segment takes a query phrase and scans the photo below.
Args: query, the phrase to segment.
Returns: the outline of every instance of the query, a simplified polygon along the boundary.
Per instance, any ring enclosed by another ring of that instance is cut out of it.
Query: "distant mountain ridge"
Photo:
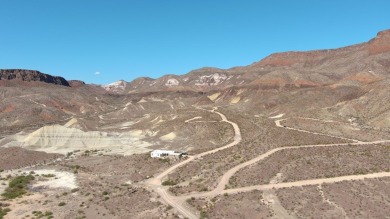
[[[168,91],[181,91],[208,92],[212,90],[221,90],[233,87],[255,86],[264,88],[303,87],[316,87],[352,81],[352,83],[369,83],[390,77],[390,30],[385,30],[378,33],[375,38],[363,43],[336,49],[305,51],[295,51],[276,53],[270,55],[259,61],[247,66],[234,67],[229,69],[207,68],[197,69],[183,75],[165,75],[156,79],[145,77],[138,78],[130,82],[121,80],[107,85],[100,86],[103,92],[122,94]],[[0,80],[9,80],[36,81],[73,87],[81,87],[86,84],[81,81],[68,81],[61,77],[53,76],[32,70],[14,69],[0,69]]]
[[[53,84],[66,86],[70,86],[69,82],[62,77],[45,74],[35,70],[15,69],[0,69],[0,80],[18,80],[30,82],[31,81],[38,81]]]
[[[187,90],[207,92],[211,90],[216,90],[225,89],[231,87],[258,86],[266,88],[301,87],[315,87],[334,84],[347,81],[362,83],[369,83],[389,77],[390,69],[390,30],[386,30],[378,33],[376,37],[365,43],[334,49],[306,51],[295,51],[276,53],[270,55],[259,61],[247,66],[235,67],[229,69],[207,68],[203,68],[195,70],[183,75],[166,75],[156,79],[142,77],[126,83],[123,81],[115,82],[109,85],[104,86],[107,91],[121,94],[166,91]]]
[[[250,112],[256,114],[263,111],[268,113],[275,112],[295,114],[299,116],[318,115],[341,117],[346,121],[352,120],[370,126],[390,129],[390,29],[378,33],[376,37],[367,42],[337,49],[300,52],[295,51],[273,54],[253,64],[227,69],[209,68],[201,68],[182,75],[165,75],[157,79],[141,77],[129,82],[123,80],[106,85],[86,84],[82,81],[72,80],[67,81],[63,78],[51,76],[37,71],[17,69],[0,70],[0,129],[7,131],[9,126],[17,127],[42,122],[51,122],[77,115],[96,117],[96,113],[106,112],[113,118],[121,119],[123,115],[140,116],[145,114],[145,110],[152,113],[163,110],[172,110],[188,106],[231,106],[243,112]]]

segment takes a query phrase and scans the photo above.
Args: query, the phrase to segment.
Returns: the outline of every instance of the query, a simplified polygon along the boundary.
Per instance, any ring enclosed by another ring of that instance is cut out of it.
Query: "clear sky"
[[[159,77],[165,74],[183,74],[195,69],[207,66],[211,67],[226,68],[251,64],[274,52],[294,50],[305,50],[335,48],[367,41],[375,36],[378,31],[390,28],[390,0],[384,0],[253,0],[91,0],[0,0],[0,68],[20,68],[40,70],[45,73],[62,76],[68,79],[79,79],[89,83],[106,84],[122,79],[129,81],[139,76]]]

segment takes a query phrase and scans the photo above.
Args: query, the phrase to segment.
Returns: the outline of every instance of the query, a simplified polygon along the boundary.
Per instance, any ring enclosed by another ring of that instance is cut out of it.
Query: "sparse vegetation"
[[[53,217],[53,213],[50,211],[43,212],[41,211],[33,211],[32,214],[37,218],[43,218],[52,219]]]
[[[41,176],[48,178],[52,178],[56,176],[55,174],[42,174]]]
[[[0,219],[3,219],[6,214],[12,210],[9,208],[4,208],[0,207]]]
[[[318,178],[329,178],[346,175],[361,175],[371,173],[386,171],[390,168],[390,163],[386,161],[390,160],[390,152],[384,146],[378,145],[363,145],[347,146],[336,147],[323,147],[285,150],[274,153],[267,158],[247,168],[241,169],[231,178],[229,182],[232,187],[239,187],[263,184],[269,183],[271,179],[279,173],[281,173],[281,181],[288,182]],[[258,176],[261,172],[261,177]]]
[[[35,200],[27,203],[35,206],[49,208],[54,205],[63,206],[58,213],[60,219],[66,214],[71,218],[84,218],[86,213],[81,213],[79,209],[86,209],[96,211],[101,216],[111,217],[141,215],[153,218],[165,218],[176,217],[170,205],[164,205],[159,202],[162,197],[142,188],[141,182],[158,174],[179,161],[172,159],[151,159],[149,153],[124,156],[107,154],[103,151],[104,156],[97,156],[98,150],[89,150],[85,151],[71,152],[66,155],[75,159],[58,160],[47,164],[62,170],[78,173],[77,182],[82,189],[78,194],[68,195],[78,192],[78,189],[66,190],[59,190],[55,193],[47,192],[44,200]],[[267,116],[255,118],[248,112],[233,112],[234,107],[227,106],[217,110],[222,112],[232,121],[237,122],[242,131],[243,139],[241,143],[235,146],[195,160],[181,167],[169,175],[162,185],[171,186],[170,190],[177,194],[187,193],[196,191],[203,192],[212,190],[220,176],[233,167],[277,147],[294,145],[343,142],[344,140],[298,132],[281,128],[275,128],[274,121]],[[270,160],[264,160],[251,166],[246,167],[245,170],[252,168],[256,169],[255,174],[246,172],[241,178],[236,175],[231,178],[230,184],[226,185],[225,189],[242,186],[241,181],[256,185],[269,183],[276,173],[282,172],[282,182],[293,181],[300,177],[308,177],[317,176],[332,177],[344,174],[343,170],[349,168],[348,173],[361,174],[386,170],[386,159],[381,159],[377,163],[365,160],[378,158],[377,153],[370,151],[348,151],[348,156],[353,157],[353,161],[332,162],[323,169],[319,168],[319,163],[331,160],[334,153],[321,150],[311,150],[306,148],[307,154],[300,152],[283,154],[284,158],[269,156]],[[150,118],[131,117],[137,122],[132,129],[141,130],[153,120],[161,122],[152,129],[157,132],[156,136],[148,135],[151,140],[158,139],[162,133],[175,132],[178,136],[169,147],[176,148],[182,147],[191,148],[190,154],[192,155],[225,145],[232,141],[233,130],[230,124],[221,121],[217,114],[209,113],[201,113],[194,109],[186,109],[178,113],[170,109],[169,113],[149,114]],[[262,197],[262,191],[239,193],[222,193],[215,197],[190,198],[185,201],[194,206],[200,213],[201,218],[264,218],[273,216],[273,212],[269,211]],[[117,118],[111,121],[109,114],[105,114],[99,125],[117,125]],[[88,122],[85,129],[96,124],[92,120],[101,114],[89,114],[94,117],[88,118],[89,111],[82,122]],[[184,123],[185,120],[193,118],[195,113],[203,116],[198,122]],[[35,211],[34,217],[42,217],[45,213]],[[327,206],[319,205],[318,209],[327,212]],[[262,177],[250,178],[258,172],[262,172]],[[315,191],[302,186],[303,196],[305,191]],[[195,137],[204,136],[201,140],[192,142]],[[358,196],[360,190],[356,189],[351,192]],[[291,201],[282,196],[280,202]],[[293,211],[299,210],[300,205],[295,205]],[[130,97],[123,97],[127,102],[132,101]],[[41,177],[55,177],[53,173]],[[353,206],[360,211],[360,203]],[[300,200],[293,200],[291,205],[295,204]],[[272,165],[260,166],[267,162]],[[147,109],[149,103],[143,103]],[[298,170],[305,174],[296,174]],[[319,200],[320,196],[316,194],[315,198]],[[264,115],[271,113],[265,110]],[[153,184],[152,190],[156,191]],[[232,88],[232,94],[236,91]],[[184,116],[179,113],[185,112]],[[390,147],[386,146],[387,152]],[[41,188],[37,187],[39,193]],[[214,121],[209,123],[204,121]],[[107,132],[111,131],[108,127]]]
[[[172,180],[168,179],[168,180],[162,182],[162,185],[165,186],[173,186],[177,184],[178,183]]]
[[[5,192],[1,195],[7,199],[13,199],[21,196],[27,193],[27,187],[29,183],[33,180],[34,180],[34,176],[30,175],[25,175],[27,176],[18,176],[13,179],[10,181],[8,186],[5,191]]]
[[[200,214],[200,219],[204,219],[208,218],[208,216],[206,212],[205,211],[201,211]]]

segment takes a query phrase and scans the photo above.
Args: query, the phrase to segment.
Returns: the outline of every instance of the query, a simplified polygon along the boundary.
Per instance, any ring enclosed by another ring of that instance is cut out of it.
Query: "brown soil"
[[[189,203],[201,212],[204,212],[200,214],[202,214],[208,218],[229,218],[233,219],[240,218],[268,218],[272,217],[273,213],[262,200],[262,192],[258,191],[252,191],[254,192],[240,193],[242,194],[226,195],[218,196],[211,199],[190,199],[186,201]]]
[[[390,163],[386,161],[390,160],[390,151],[388,146],[374,145],[359,145],[357,146],[346,146],[324,147],[297,149],[282,150],[259,162],[247,168],[241,170],[234,175],[230,180],[230,187],[241,187],[264,184],[268,184],[274,176],[281,172],[281,182],[292,182],[302,180],[320,178],[327,178],[348,175],[365,174],[386,171],[390,171]]]
[[[58,158],[63,157],[63,155],[59,154],[49,154],[49,153],[33,151],[17,147],[12,147],[8,148],[0,147],[0,169],[5,170],[15,169],[33,165],[42,164],[48,162],[50,162]]]
[[[230,112],[225,115],[230,115],[228,119],[237,123],[240,127],[243,139],[241,143],[231,148],[226,149],[213,154],[207,155],[180,168],[169,176],[170,179],[181,184],[170,189],[174,194],[184,194],[193,191],[207,191],[213,189],[217,184],[218,178],[229,169],[241,163],[249,160],[271,149],[282,146],[318,144],[337,143],[347,142],[345,140],[324,136],[315,135],[276,127],[273,120],[266,118],[258,118],[254,119],[242,114],[238,115],[235,113]],[[225,108],[219,111],[227,111]]]
[[[386,178],[374,179],[354,181],[342,182],[331,184],[323,184],[320,188],[316,186],[309,186],[281,189],[275,191],[285,209],[287,209],[290,214],[295,216],[298,218],[340,218],[344,215],[350,218],[387,218],[390,207],[390,190],[390,178]],[[321,197],[320,189],[323,191],[325,200]]]

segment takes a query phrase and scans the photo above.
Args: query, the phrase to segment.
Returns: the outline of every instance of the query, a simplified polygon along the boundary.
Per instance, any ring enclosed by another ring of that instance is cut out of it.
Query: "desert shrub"
[[[27,186],[33,179],[34,181],[34,176],[30,175],[26,175],[28,176],[18,176],[11,180],[8,186],[5,191],[5,192],[1,195],[7,199],[13,199],[21,196],[27,192]]]
[[[177,184],[178,183],[172,180],[167,180],[161,183],[163,184],[161,185],[166,186],[172,186]]]
[[[43,212],[41,211],[33,211],[32,214],[37,218],[45,218],[49,219],[53,218],[53,213],[50,211]]]
[[[166,208],[166,211],[168,211],[172,209],[173,207],[170,205],[169,204]]]
[[[60,206],[65,206],[67,204],[65,202],[61,202],[57,205]]]
[[[200,214],[200,219],[204,219],[208,218],[208,216],[206,212],[205,211],[201,211]]]
[[[42,174],[41,176],[48,178],[56,177],[55,176],[55,174]]]
[[[0,219],[3,219],[6,214],[12,210],[8,208],[1,208],[0,206]]]

